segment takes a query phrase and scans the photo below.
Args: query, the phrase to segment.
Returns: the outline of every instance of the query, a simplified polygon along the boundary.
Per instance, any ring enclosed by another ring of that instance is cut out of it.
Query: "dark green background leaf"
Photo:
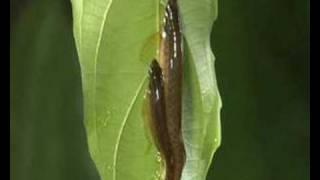
[[[99,178],[87,151],[87,143],[83,123],[80,73],[72,31],[71,22],[71,6],[63,1],[39,0],[32,1],[10,1],[14,13],[11,17],[10,38],[10,180],[56,180],[70,179],[85,180]]]

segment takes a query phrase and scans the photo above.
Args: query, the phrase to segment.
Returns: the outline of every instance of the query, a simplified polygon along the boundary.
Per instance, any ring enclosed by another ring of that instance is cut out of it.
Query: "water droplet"
[[[103,123],[104,126],[108,125],[107,124],[107,120],[108,122],[111,117],[111,112],[109,111],[106,112],[106,117],[104,122]]]
[[[155,180],[159,180],[159,178],[155,175],[153,175],[153,179]]]
[[[107,126],[107,122],[110,120],[111,116],[111,112],[110,111],[106,111],[106,114],[103,118],[102,123],[104,127]]]
[[[109,166],[107,166],[107,170],[110,171],[112,170],[112,168],[109,164]]]
[[[160,174],[159,170],[157,170],[155,176],[157,180],[160,180],[161,178],[161,172]]]
[[[160,152],[157,152],[156,157],[157,162],[160,163],[162,160]]]
[[[203,94],[207,94],[207,89],[204,89],[200,92]]]

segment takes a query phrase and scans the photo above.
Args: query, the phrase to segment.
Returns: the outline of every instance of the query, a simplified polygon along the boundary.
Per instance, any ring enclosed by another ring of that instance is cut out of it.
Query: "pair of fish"
[[[186,154],[182,134],[182,94],[183,64],[183,42],[181,30],[179,14],[177,0],[169,0],[165,9],[164,22],[161,34],[160,55],[159,63],[156,59],[151,62],[149,73],[149,88],[148,95],[150,115],[150,122],[152,135],[157,148],[160,153],[161,157],[164,161],[165,171],[165,180],[180,180],[186,159]]]

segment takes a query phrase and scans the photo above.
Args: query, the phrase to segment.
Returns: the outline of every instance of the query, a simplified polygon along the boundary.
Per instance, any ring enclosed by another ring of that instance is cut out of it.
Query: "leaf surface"
[[[165,3],[158,0],[72,0],[74,23],[74,34],[81,66],[83,90],[84,94],[85,123],[89,145],[89,150],[100,174],[103,179],[121,180],[130,179],[134,180],[159,178],[160,167],[155,147],[148,138],[145,127],[143,109],[143,99],[146,88],[149,61],[145,57],[157,57],[158,41],[150,38],[160,31],[161,11]],[[216,0],[200,0],[196,2],[185,0],[180,3],[181,14],[183,21],[183,31],[186,41],[186,48],[183,111],[183,132],[187,147],[188,158],[186,167],[184,172],[183,179],[205,179],[206,174],[214,152],[220,144],[220,129],[219,114],[221,103],[216,84],[214,69],[214,58],[210,46],[210,38],[211,28],[216,15]]]

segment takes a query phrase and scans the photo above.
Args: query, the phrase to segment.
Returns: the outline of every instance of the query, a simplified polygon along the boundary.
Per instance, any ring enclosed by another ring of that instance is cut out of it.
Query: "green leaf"
[[[199,1],[189,0],[180,0],[180,9],[183,21],[183,31],[186,41],[186,53],[184,77],[184,90],[183,108],[184,138],[187,151],[187,164],[182,178],[183,180],[194,179],[200,180],[205,179],[213,157],[214,153],[220,145],[221,141],[220,118],[220,110],[222,105],[217,85],[214,67],[214,62],[215,58],[211,50],[210,43],[210,36],[213,23],[217,16],[217,0],[203,0]]]
[[[149,141],[143,117],[143,98],[146,88],[148,67],[149,63],[140,54],[145,54],[156,57],[158,46],[150,44],[150,38],[160,30],[160,17],[163,2],[159,0],[72,0],[74,23],[74,34],[81,66],[83,90],[84,94],[85,123],[89,145],[89,150],[102,179],[123,180],[128,179],[137,180],[158,178],[160,169],[155,146]],[[183,180],[192,179],[205,179],[213,154],[220,144],[220,124],[219,115],[221,103],[215,79],[214,64],[214,58],[210,46],[210,37],[211,29],[217,13],[217,7],[216,0],[185,0],[180,1],[184,36],[186,40],[186,48],[183,111],[183,133],[186,144],[188,157],[186,167],[183,173]]]

